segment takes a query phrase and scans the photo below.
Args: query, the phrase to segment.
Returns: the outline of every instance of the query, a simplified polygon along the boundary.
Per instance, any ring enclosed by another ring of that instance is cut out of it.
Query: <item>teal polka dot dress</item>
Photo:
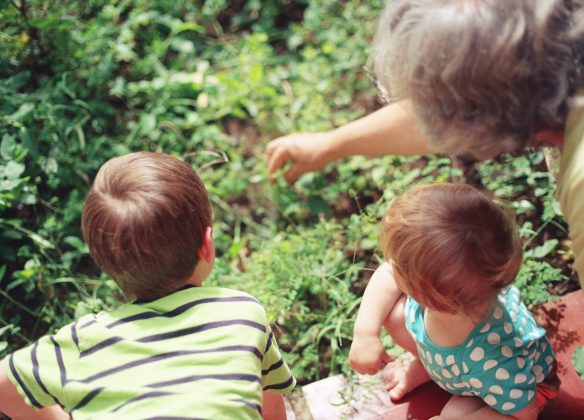
[[[526,407],[535,397],[537,384],[543,381],[551,370],[555,359],[553,351],[543,329],[537,325],[531,313],[521,301],[519,290],[514,286],[510,286],[500,293],[488,319],[478,324],[469,335],[462,345],[454,347],[443,347],[435,345],[426,334],[423,319],[423,308],[409,296],[405,308],[406,326],[416,343],[420,359],[430,376],[438,385],[452,394],[480,397],[483,401],[501,414],[510,415]]]

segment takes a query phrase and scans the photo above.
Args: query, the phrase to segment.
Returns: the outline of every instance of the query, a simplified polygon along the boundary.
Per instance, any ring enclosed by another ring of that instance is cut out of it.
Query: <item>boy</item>
[[[234,418],[249,419],[285,417],[282,397],[265,391],[286,392],[294,387],[295,380],[281,357],[261,304],[251,296],[239,291],[201,286],[212,270],[215,254],[211,230],[211,208],[204,185],[190,165],[164,154],[141,152],[111,159],[100,169],[84,205],[82,219],[83,234],[93,258],[103,271],[110,275],[133,302],[112,311],[86,316],[8,357],[0,366],[0,411],[16,418],[106,418]],[[28,408],[48,407],[39,411]]]

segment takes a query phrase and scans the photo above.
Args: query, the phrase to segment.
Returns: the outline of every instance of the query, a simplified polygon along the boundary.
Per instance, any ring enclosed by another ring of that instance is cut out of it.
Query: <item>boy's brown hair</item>
[[[192,275],[199,261],[198,253],[204,238],[206,228],[211,226],[211,209],[206,189],[193,168],[188,164],[168,155],[157,153],[138,152],[111,159],[100,168],[83,208],[82,221],[83,236],[97,265],[114,279],[129,298],[151,299],[162,296],[180,288]]]
[[[407,293],[421,304],[437,311],[453,313],[473,313],[473,308],[494,298],[500,290],[514,282],[522,261],[522,250],[513,219],[508,215],[485,194],[465,184],[432,184],[413,188],[392,202],[382,223],[381,236],[385,258],[391,262]]]

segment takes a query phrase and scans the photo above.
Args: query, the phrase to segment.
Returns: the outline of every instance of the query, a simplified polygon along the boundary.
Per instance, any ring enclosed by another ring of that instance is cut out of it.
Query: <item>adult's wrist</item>
[[[325,133],[326,136],[323,141],[323,158],[327,164],[343,159],[354,154],[352,143],[352,133],[346,126],[342,126]]]

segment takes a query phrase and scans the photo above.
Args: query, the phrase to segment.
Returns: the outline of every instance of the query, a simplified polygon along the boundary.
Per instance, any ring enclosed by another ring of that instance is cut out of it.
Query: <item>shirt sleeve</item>
[[[263,390],[283,393],[291,391],[294,388],[296,381],[287,365],[283,359],[278,347],[276,340],[269,326],[267,326],[266,333],[266,345],[262,362],[262,382]]]
[[[28,347],[19,350],[9,356],[7,365],[8,369],[8,377],[29,406],[39,408],[56,404],[65,407],[66,403],[63,390],[68,380],[67,373],[78,358],[78,349],[76,329],[76,324],[71,324],[64,327],[55,334],[43,337]]]

